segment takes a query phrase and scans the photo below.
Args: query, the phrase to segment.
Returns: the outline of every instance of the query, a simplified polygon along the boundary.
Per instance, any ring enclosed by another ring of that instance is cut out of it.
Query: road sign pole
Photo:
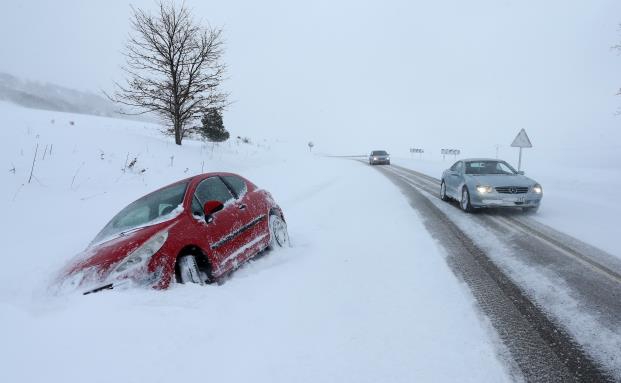
[[[521,171],[521,167],[522,151],[523,148],[532,148],[532,144],[526,133],[524,129],[521,129],[517,136],[516,137],[513,141],[511,145],[511,147],[518,147],[519,149],[518,171]]]

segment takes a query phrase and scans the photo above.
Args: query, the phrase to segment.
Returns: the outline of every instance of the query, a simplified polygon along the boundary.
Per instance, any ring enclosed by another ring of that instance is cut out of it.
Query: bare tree
[[[124,54],[126,58],[126,65],[122,68],[126,74],[126,84],[115,83],[117,91],[110,97],[113,101],[138,109],[134,114],[154,113],[163,119],[167,124],[166,132],[174,136],[176,145],[181,145],[183,138],[193,129],[191,121],[199,118],[209,108],[223,109],[228,95],[220,90],[226,66],[220,61],[223,51],[222,30],[209,27],[203,28],[194,22],[190,10],[182,4],[179,8],[171,2],[160,1],[155,15],[134,7],[131,22],[132,30]]]

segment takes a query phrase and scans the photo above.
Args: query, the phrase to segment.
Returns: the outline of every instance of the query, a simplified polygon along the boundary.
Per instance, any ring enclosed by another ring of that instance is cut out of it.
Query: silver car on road
[[[521,208],[525,211],[535,212],[539,207],[543,194],[541,185],[524,175],[524,172],[518,172],[506,162],[498,159],[475,158],[460,160],[443,172],[440,189],[440,195],[443,200],[455,199],[460,203],[460,207],[467,212],[471,212],[475,209],[504,207]]]

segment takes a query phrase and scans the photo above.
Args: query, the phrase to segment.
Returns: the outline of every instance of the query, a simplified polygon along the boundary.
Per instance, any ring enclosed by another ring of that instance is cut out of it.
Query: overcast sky
[[[621,117],[614,114],[621,101],[615,94],[621,86],[621,57],[609,47],[621,41],[621,0],[540,0],[340,1],[186,1],[196,18],[224,28],[229,81],[224,84],[235,102],[224,115],[226,127],[233,133],[259,138],[279,136],[292,142],[314,140],[319,150],[347,152],[366,152],[377,147],[400,151],[419,146],[435,153],[442,147],[462,148],[469,154],[493,154],[495,144],[507,146],[522,127],[526,129],[537,150],[583,145],[619,148]],[[0,23],[0,70],[28,79],[46,81],[84,90],[110,89],[112,80],[120,80],[121,51],[129,31],[130,2],[122,1],[24,0],[3,2]],[[155,2],[136,0],[133,6],[153,8]]]

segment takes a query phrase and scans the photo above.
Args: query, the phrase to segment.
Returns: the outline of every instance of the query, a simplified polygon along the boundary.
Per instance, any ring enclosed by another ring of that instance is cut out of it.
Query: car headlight
[[[162,231],[152,237],[139,247],[133,251],[122,261],[117,265],[113,271],[113,274],[125,273],[128,270],[144,266],[153,255],[159,251],[167,239],[168,235],[168,231]]]
[[[483,194],[485,193],[489,193],[493,192],[493,187],[491,186],[486,185],[484,186],[477,186],[476,188],[478,192]]]
[[[532,189],[534,193],[539,194],[543,193],[542,192],[542,188],[541,185],[537,184],[535,185],[534,185]]]

